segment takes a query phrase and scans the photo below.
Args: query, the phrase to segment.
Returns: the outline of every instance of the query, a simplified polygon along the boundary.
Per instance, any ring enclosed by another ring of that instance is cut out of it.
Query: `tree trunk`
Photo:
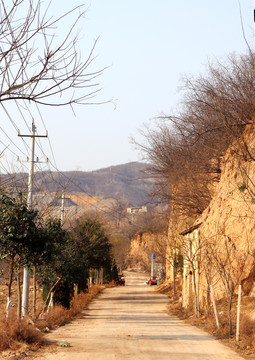
[[[14,263],[14,259],[12,256],[9,266],[9,271],[8,288],[7,300],[6,311],[6,317],[8,318],[10,314],[11,304],[11,291],[13,279],[13,271]]]
[[[101,266],[100,271],[100,278],[99,276],[100,280],[100,285],[103,285],[103,269]]]
[[[79,291],[78,284],[74,284],[74,296],[77,296]]]
[[[210,297],[210,287],[208,283],[207,286],[207,297],[206,301],[207,305],[207,310],[206,308],[207,315],[210,315],[210,304],[211,306]]]
[[[194,312],[196,317],[198,317],[198,307],[197,294],[197,290],[196,281],[195,270],[193,266],[192,269],[192,276],[193,280],[194,296]]]
[[[33,270],[33,316],[35,320],[36,316],[36,294],[37,296],[36,289],[37,291],[36,286],[36,268],[34,265]]]
[[[176,294],[176,290],[175,275],[175,255],[174,253],[173,262],[172,273],[173,281],[172,285],[173,289],[173,299],[175,299]]]
[[[216,305],[214,295],[213,287],[211,284],[210,287],[211,293],[213,305],[215,317],[217,327],[219,330],[220,326],[218,316]]]
[[[47,297],[44,303],[44,305],[42,309],[38,315],[38,318],[44,313],[48,305],[47,304],[51,295],[51,294],[58,284],[62,278],[63,277],[59,277],[57,280],[50,289],[48,293]]]
[[[228,313],[229,317],[229,337],[233,336],[232,335],[232,319],[231,315],[232,309],[232,295],[231,298],[229,300],[228,312],[229,314]]]
[[[17,314],[17,318],[20,319],[21,317],[21,272],[20,268],[18,268],[17,273],[17,289],[18,301]]]
[[[49,303],[47,309],[47,313],[49,313],[50,309],[53,308],[54,304],[54,299],[53,301],[54,296],[54,292],[52,291],[50,294],[50,298]]]
[[[197,283],[197,317],[201,316],[200,315],[200,298],[199,300],[200,292],[200,274],[199,270],[200,272],[199,265],[198,267]]]

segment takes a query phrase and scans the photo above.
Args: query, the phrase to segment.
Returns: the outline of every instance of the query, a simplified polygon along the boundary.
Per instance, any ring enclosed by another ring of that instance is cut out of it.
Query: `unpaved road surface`
[[[38,360],[60,360],[64,359],[73,360],[161,360],[213,360],[237,360],[242,358],[213,338],[200,330],[184,323],[176,318],[168,315],[166,311],[166,307],[169,297],[155,292],[155,288],[145,285],[146,276],[142,274],[129,272],[126,276],[126,287],[107,288],[101,296],[91,304],[90,309],[85,311],[82,317],[67,325],[58,329],[47,336],[49,340],[56,342],[59,346],[53,351],[47,348],[32,358]],[[70,343],[71,347],[60,347],[66,342]]]

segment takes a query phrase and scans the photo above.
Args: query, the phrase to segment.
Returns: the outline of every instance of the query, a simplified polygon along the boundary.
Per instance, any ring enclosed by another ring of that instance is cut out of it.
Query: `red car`
[[[152,277],[151,279],[150,277],[149,284],[150,285],[157,285],[157,278],[156,277]]]

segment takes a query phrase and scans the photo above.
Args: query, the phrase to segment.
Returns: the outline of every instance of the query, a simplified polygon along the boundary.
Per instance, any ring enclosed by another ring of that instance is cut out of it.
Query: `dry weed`
[[[55,306],[51,308],[49,312],[46,315],[45,313],[44,320],[46,321],[47,325],[50,329],[54,329],[56,326],[60,326],[65,324],[69,321],[70,317],[69,314],[69,310],[65,308],[61,305],[55,305]]]
[[[90,295],[88,296],[91,297],[91,298],[102,292],[105,287],[101,285],[95,285],[91,287],[86,295]]]
[[[61,326],[67,323],[82,312],[88,304],[92,301],[94,297],[102,291],[104,287],[99,285],[95,285],[88,290],[87,294],[82,292],[79,294],[74,296],[70,304],[70,309],[66,309],[61,305],[56,305],[50,309],[49,313],[45,314],[43,319],[38,319],[35,324],[44,332],[47,328],[52,329],[56,328],[57,326]]]
[[[247,337],[247,336],[252,338],[252,336],[254,340],[255,330],[255,319],[253,319],[248,315],[244,315],[241,317],[240,324],[240,334],[243,336]]]
[[[72,318],[73,317],[77,315],[82,312],[87,303],[87,294],[86,294],[83,292],[81,292],[81,293],[73,297],[73,298],[71,301],[69,312],[69,314]]]
[[[81,313],[86,306],[94,299],[96,295],[102,291],[104,287],[95,285],[96,286],[91,287],[88,293],[81,293],[77,295],[72,299],[70,309],[67,309],[60,305],[56,305],[50,309],[49,313],[45,314],[43,319],[36,320],[35,325],[28,323],[27,319],[17,320],[14,313],[7,320],[4,312],[0,313],[0,352],[8,349],[15,350],[20,348],[21,344],[35,344],[33,343],[42,344],[43,342],[43,336],[42,332],[66,324],[76,316]]]
[[[23,343],[31,344],[32,343],[43,343],[43,336],[39,330],[33,325],[28,323],[27,319],[16,320],[13,315],[7,319],[2,312],[0,322],[0,350],[2,351],[8,349],[15,349],[19,347]]]

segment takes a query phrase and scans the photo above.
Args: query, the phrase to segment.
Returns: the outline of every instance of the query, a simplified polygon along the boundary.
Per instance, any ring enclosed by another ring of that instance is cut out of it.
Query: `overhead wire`
[[[64,172],[62,172],[58,169],[55,169],[56,171],[64,177],[70,180],[71,183],[73,184],[81,191],[89,197],[93,199],[98,199],[97,197],[92,195],[85,191],[84,190],[80,185],[71,180],[66,176]],[[101,212],[108,215],[112,215],[112,209],[107,206],[104,206],[110,211],[103,210],[105,209],[100,209],[100,213]],[[139,225],[133,223],[132,225],[136,228],[139,229],[143,229],[143,227]],[[87,202],[89,205],[97,209],[98,209],[96,205],[96,204],[91,203]],[[82,195],[76,194],[76,196],[82,198],[83,201],[86,202],[81,196]],[[123,221],[125,221],[126,222],[124,218]],[[54,168],[53,164],[52,165]]]
[[[51,151],[53,159],[55,165],[52,164],[53,167],[68,180],[68,182],[75,184],[71,179],[64,175],[64,173],[60,172],[56,163],[56,161],[51,143],[49,139],[49,144]],[[19,131],[19,130],[16,124],[12,119],[10,115],[5,108],[2,103],[1,104],[7,115],[12,124],[17,132]],[[6,133],[2,128],[0,128],[15,147],[22,153],[26,156],[27,154],[24,153],[12,140]],[[20,105],[15,101],[19,112],[28,129],[29,129],[29,127],[25,118],[20,108]],[[46,127],[42,117],[41,113],[37,104],[37,109],[42,122],[46,130]],[[37,142],[40,149],[45,156],[45,154],[43,148],[39,139]],[[24,101],[26,108],[30,114],[31,118],[33,118],[33,117],[25,101]],[[87,196],[91,197],[92,198],[97,198],[90,194],[86,192],[85,192]],[[22,137],[23,144],[24,143],[26,148],[28,148],[28,146]],[[13,79],[14,77],[10,68],[9,71]],[[19,50],[20,49],[17,49],[18,55],[21,56]],[[102,212],[106,213],[108,212],[104,211]],[[26,69],[25,71],[24,69],[25,73],[26,75]],[[84,192],[84,189],[81,190]],[[58,185],[62,186],[61,184]]]
[[[92,195],[85,191],[80,185],[76,183],[69,177],[59,170],[56,161],[51,143],[48,136],[48,140],[54,164],[50,160],[50,163],[54,169],[66,179],[70,183],[74,185],[80,189],[84,194],[93,199],[98,201],[98,197]],[[9,113],[2,103],[1,104],[8,118],[16,131],[19,132],[19,130],[16,124],[13,120]],[[27,156],[12,140],[4,130],[1,126],[0,128],[3,132],[11,142],[23,155]],[[30,130],[29,126],[17,101],[15,101],[17,107],[20,114],[28,129]],[[36,104],[37,111],[45,129],[47,132],[46,126],[41,113],[39,109],[38,104]],[[40,140],[38,137],[38,142],[36,138],[36,142],[43,155],[47,158]],[[47,175],[50,174],[52,180],[65,190],[63,184],[57,183],[51,171],[47,171]],[[112,215],[112,209],[105,205],[106,210],[108,208],[109,212],[103,209],[100,209],[101,212],[108,215]],[[25,106],[31,117],[33,120],[33,116],[25,101],[24,102]],[[96,205],[92,203],[92,204],[87,201],[87,204],[97,209]],[[27,150],[29,147],[22,137],[22,140]],[[138,225],[134,224],[132,225],[138,228],[142,228]],[[121,178],[123,178],[123,175],[116,174]],[[126,179],[130,181],[131,179],[126,177]],[[16,155],[12,150],[11,152]],[[35,164],[39,164],[36,161]],[[78,197],[82,197],[79,194]]]
[[[47,158],[46,154],[44,152],[43,147],[41,143],[40,137],[37,137],[36,136],[35,141],[37,145],[40,149],[45,157]],[[38,106],[38,104],[36,104],[36,108],[38,112],[40,118],[42,122],[46,132],[47,134],[47,130],[45,124]],[[31,117],[31,119],[34,119],[34,117],[32,113],[27,105],[27,104],[24,99],[23,102],[25,107]],[[30,128],[26,121],[26,120],[20,108],[17,103],[17,105],[18,107],[21,115],[26,124],[27,128],[30,130]],[[52,150],[52,154],[55,160],[55,158]],[[37,130],[36,131],[37,133]],[[48,139],[48,136],[47,137]]]
[[[50,148],[54,163],[57,169],[57,165],[55,157],[52,146],[49,135],[47,137],[49,144]],[[41,112],[37,103],[36,104],[37,110],[39,114],[41,120],[44,126],[46,132],[48,133],[45,123],[42,116]]]
[[[98,199],[96,196],[92,195],[86,191],[78,184],[69,177],[63,172],[58,169],[50,160],[48,164],[44,166],[50,165],[54,168],[56,172],[62,176],[63,178],[67,180],[67,183],[74,185],[84,194],[90,198],[97,201]],[[55,177],[52,175],[52,171],[47,171],[46,174],[48,176],[50,176],[51,180],[55,182],[62,190],[66,190],[66,186],[56,181]],[[76,195],[77,197],[81,199],[91,207],[97,209],[98,211],[98,207],[97,205],[85,200],[84,199],[81,195],[77,194]],[[109,210],[101,209],[100,208],[100,212],[107,215],[112,215],[112,210],[109,206],[105,205],[105,208]],[[138,225],[133,223],[134,228],[141,229],[142,227]],[[11,180],[9,178],[5,183],[1,183],[2,185],[6,185],[9,181],[10,184]],[[27,180],[27,176],[26,174],[23,178],[19,179],[20,181],[23,180]],[[45,174],[45,173],[42,168],[42,172]],[[124,219],[123,220],[124,222],[128,222]]]
[[[47,129],[41,113],[41,112],[37,103],[35,103],[35,105],[37,109],[37,111],[42,122],[46,132],[47,132]],[[55,166],[57,167],[57,165],[53,150],[49,137],[47,136],[49,144],[49,145]],[[15,101],[17,106],[25,123],[26,123],[27,128],[30,130],[30,128],[25,119],[19,105],[18,104],[16,99]],[[33,116],[28,106],[27,107],[27,102],[24,100],[23,99],[24,104],[32,119],[33,119]],[[44,153],[43,150],[43,148],[41,144],[40,138],[38,138],[38,141],[36,138],[37,145],[38,143],[41,145],[38,145],[42,152]],[[18,54],[22,59],[22,55],[20,53],[19,49],[17,49]],[[27,77],[27,75],[26,68],[25,70],[24,68],[24,72]],[[10,72],[13,78],[14,78],[11,69]]]
[[[19,132],[19,129],[16,124],[12,118],[10,114],[2,103],[1,101],[1,106],[2,106],[7,116],[14,128],[17,132],[17,136]],[[23,143],[27,149],[28,151],[29,147],[26,143],[22,137],[22,139]]]
[[[25,123],[28,130],[30,131],[30,127],[27,122],[25,117],[24,117],[23,113],[20,108],[20,105],[16,99],[15,101],[16,105],[21,116]],[[32,114],[30,113],[31,118],[33,118]],[[30,112],[27,106],[26,107],[29,112]]]
[[[79,188],[80,191],[89,197],[94,200],[98,200],[98,198],[85,191],[84,190],[81,186],[74,181],[63,172],[60,171],[57,166],[53,150],[51,145],[51,150],[54,160],[54,165],[50,160],[50,163],[57,173],[61,174],[68,182],[74,185]],[[63,184],[58,183],[52,174],[52,172],[48,170],[47,175],[49,174],[51,175],[51,179],[56,183],[63,189],[61,190],[66,190]],[[105,205],[106,209],[108,208],[108,212],[107,210],[104,209],[100,209],[101,212],[108,215],[112,215],[112,209]],[[5,134],[11,142],[15,145],[17,149],[25,155],[26,155],[11,139],[2,128],[0,128]],[[38,145],[44,156],[47,157],[40,142],[38,142]],[[97,210],[97,205],[92,203],[92,204],[87,201],[85,201],[88,204],[92,207],[96,208]],[[40,112],[40,118],[42,121],[46,130],[47,130],[44,122]],[[17,131],[17,126],[14,121],[12,121],[13,126]],[[138,228],[142,228],[138,225],[133,223],[133,227],[134,226]],[[8,116],[10,120],[12,120],[10,115],[8,112]],[[20,114],[21,113],[22,114],[22,112],[19,107]],[[30,112],[31,118],[32,116],[30,110],[27,110]],[[23,115],[22,116],[23,120],[25,120],[25,119]],[[127,178],[128,181],[132,180],[129,178]],[[119,177],[123,178],[123,175]],[[26,125],[28,126],[28,125],[25,121]],[[78,197],[80,197],[81,198],[82,197],[78,195]],[[16,155],[14,152],[13,153]],[[83,200],[84,201],[84,197]]]
[[[1,104],[5,112],[12,124],[14,128],[18,133],[19,131],[18,127],[15,122],[12,118],[10,114],[7,110],[3,105],[1,102]],[[30,130],[29,126],[23,113],[20,106],[16,100],[15,101],[16,105],[21,116],[21,117],[25,123],[30,132]],[[3,128],[1,128],[1,129],[11,142],[21,153],[27,157],[27,154],[18,147],[12,140],[9,135],[5,132]],[[33,117],[33,116],[29,108],[25,102],[25,107],[31,117],[32,119]],[[37,144],[45,157],[46,157],[46,155],[41,144],[41,142],[39,146],[38,142]],[[21,135],[22,140],[25,145],[26,148],[30,150],[30,148],[29,147]],[[8,150],[18,157],[19,159],[19,155],[10,149]],[[8,170],[5,168],[4,170],[8,173]],[[41,118],[43,121],[42,117]]]
[[[15,144],[15,143],[5,131],[1,126],[0,129],[9,140],[23,155],[27,156],[28,155]]]
[[[74,185],[79,188],[81,192],[89,197],[94,200],[98,200],[97,196],[92,195],[86,191],[79,185],[64,173],[59,170],[57,165],[56,162],[52,146],[51,147],[51,152],[53,156],[54,161],[54,165],[50,159],[48,163],[50,165],[51,164],[52,166],[58,174],[62,175],[67,181],[67,183]],[[46,175],[50,177],[52,181],[62,188],[62,191],[66,191],[66,187],[69,185],[64,185],[56,181],[56,180],[51,171],[49,166],[49,171],[47,171]],[[109,209],[108,210],[108,211],[101,209],[100,211],[103,213],[109,215],[107,216],[112,215],[112,209],[107,206],[104,206]],[[84,200],[81,196],[76,194],[76,196],[80,197],[83,201],[92,207],[98,209],[97,205]],[[45,129],[47,132],[47,129],[41,113],[37,104],[36,103],[39,115],[40,113],[40,118],[43,123]],[[43,149],[43,148],[40,143],[39,147],[42,152],[44,156],[48,158]],[[120,178],[124,179],[124,176],[117,174]],[[128,181],[132,181],[129,177],[125,177]],[[49,142],[50,144],[49,135],[48,137]],[[137,227],[141,228],[140,226]]]

